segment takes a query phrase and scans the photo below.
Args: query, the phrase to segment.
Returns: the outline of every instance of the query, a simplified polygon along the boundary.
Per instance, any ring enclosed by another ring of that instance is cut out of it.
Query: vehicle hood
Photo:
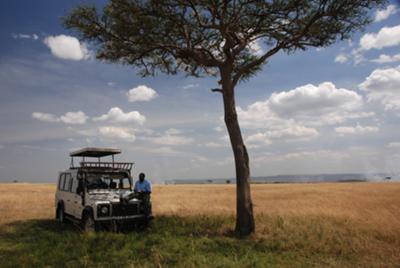
[[[88,198],[94,201],[100,201],[119,202],[120,200],[120,196],[121,194],[124,195],[131,192],[130,190],[115,190],[117,191],[111,190],[113,191],[107,190],[90,190],[92,191],[88,192]]]

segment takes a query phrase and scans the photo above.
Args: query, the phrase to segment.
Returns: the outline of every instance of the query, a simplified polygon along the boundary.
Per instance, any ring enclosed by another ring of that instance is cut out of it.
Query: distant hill
[[[379,173],[372,174],[350,173],[345,173],[341,174],[311,174],[289,175],[263,176],[256,176],[251,178],[251,183],[295,183],[328,182],[354,182],[377,181],[382,181],[389,178],[395,180],[400,179],[400,174],[396,174],[393,177],[393,174]],[[167,184],[231,184],[236,183],[236,178],[216,178],[214,179],[184,179],[168,180],[164,182]]]

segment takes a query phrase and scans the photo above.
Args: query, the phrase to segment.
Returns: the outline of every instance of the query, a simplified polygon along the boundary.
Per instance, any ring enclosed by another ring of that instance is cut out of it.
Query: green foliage
[[[379,252],[369,251],[368,245],[379,245],[384,250],[396,250],[399,245],[399,234],[389,236],[364,229],[347,221],[326,217],[305,218],[258,215],[257,220],[260,228],[254,236],[244,239],[237,239],[229,228],[234,223],[234,218],[229,216],[193,216],[189,217],[165,216],[156,218],[151,228],[146,231],[136,231],[124,233],[112,233],[104,232],[92,234],[84,234],[71,224],[62,224],[49,220],[35,220],[10,224],[0,228],[0,267],[124,267],[128,266],[139,267],[291,267],[345,267],[366,266],[365,260],[368,256],[368,267],[396,267],[396,254],[386,256]]]
[[[203,0],[194,1],[190,0],[111,0],[100,13],[94,6],[79,6],[64,18],[65,27],[77,30],[84,39],[92,41],[98,48],[97,55],[99,59],[133,65],[140,69],[142,75],[154,75],[157,70],[174,75],[179,69],[190,75],[215,75],[223,69],[231,73],[234,84],[255,74],[269,57],[282,50],[288,52],[305,49],[310,46],[315,47],[328,46],[337,40],[349,38],[353,32],[361,29],[369,22],[368,13],[370,9],[384,5],[387,0],[278,0],[270,1],[258,0],[254,1],[240,0],[223,1]],[[249,44],[260,41],[268,48],[263,55],[255,55],[249,48]]]

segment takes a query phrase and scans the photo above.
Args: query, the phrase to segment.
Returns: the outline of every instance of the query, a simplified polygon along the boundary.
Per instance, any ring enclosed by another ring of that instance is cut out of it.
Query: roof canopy
[[[122,150],[110,148],[82,148],[84,149],[77,150],[70,153],[70,156],[73,157],[79,156],[84,157],[103,157],[118,154],[120,154]]]

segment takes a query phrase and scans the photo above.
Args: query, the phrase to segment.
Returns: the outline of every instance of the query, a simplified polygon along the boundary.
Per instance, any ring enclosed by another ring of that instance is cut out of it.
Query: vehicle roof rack
[[[98,158],[107,156],[111,156],[122,153],[121,152],[121,150],[112,148],[106,148],[92,147],[89,147],[81,149],[71,152],[70,155],[72,157],[94,157]]]
[[[90,147],[81,149],[70,152],[71,161],[70,168],[72,169],[83,168],[81,169],[100,170],[108,170],[110,171],[127,170],[131,172],[134,162],[114,162],[114,155],[122,153],[120,149],[108,148]],[[74,166],[74,157],[83,157],[82,161],[79,166]],[[109,156],[113,157],[111,162],[101,162],[100,159],[101,157],[105,157]],[[97,162],[85,161],[85,157],[99,158]]]
[[[80,168],[84,169],[103,170],[126,170],[131,171],[132,168],[134,164],[133,162],[80,162]]]

